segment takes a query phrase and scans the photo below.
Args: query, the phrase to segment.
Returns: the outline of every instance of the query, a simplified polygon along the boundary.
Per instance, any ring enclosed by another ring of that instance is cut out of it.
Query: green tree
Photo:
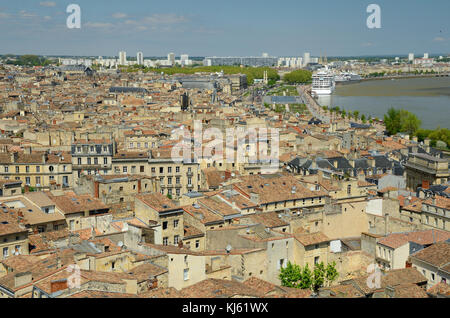
[[[421,121],[418,119],[416,115],[409,112],[405,110],[401,110],[400,113],[401,122],[401,126],[400,131],[406,133],[407,133],[411,136],[419,129],[421,125]]]
[[[286,268],[282,268],[280,271],[279,277],[283,286],[301,289],[311,289],[315,291],[324,286],[330,286],[332,282],[334,282],[338,276],[335,262],[329,263],[326,267],[323,262],[315,265],[313,270],[311,271],[307,263],[303,268],[288,261]]]
[[[327,286],[329,286],[337,279],[339,275],[337,270],[336,267],[336,263],[334,262],[330,263],[328,263],[326,268],[325,271],[325,277]]]
[[[354,110],[353,115],[356,121],[357,120],[359,119],[359,111],[355,111]]]
[[[396,108],[390,108],[387,113],[387,114],[384,115],[384,121],[387,132],[391,135],[394,135],[401,131],[401,124],[400,111],[395,109]]]
[[[345,119],[346,115],[347,114],[345,110],[342,110],[341,114],[343,119]]]
[[[315,265],[313,272],[312,281],[312,286],[311,286],[314,291],[318,291],[318,289],[324,285],[325,281],[325,267],[323,263],[323,262],[320,263]]]
[[[313,283],[313,278],[311,270],[310,271],[309,267],[307,263],[306,266],[303,268],[302,273],[301,279],[298,285],[298,288],[303,289],[310,289]]]
[[[421,122],[416,115],[402,109],[398,110],[394,108],[389,108],[388,113],[384,116],[384,120],[387,132],[391,135],[394,135],[400,132],[407,133],[411,136],[415,134],[420,127]]]
[[[299,265],[293,264],[289,261],[286,267],[287,268],[282,268],[280,272],[279,277],[281,281],[282,286],[294,288],[298,288],[298,282],[302,280],[302,271]]]
[[[362,113],[361,120],[363,123],[366,123],[366,116],[363,114]]]
[[[297,70],[290,73],[285,74],[283,80],[288,83],[291,84],[298,84],[307,83],[311,81],[312,79],[312,74],[310,71],[304,70]]]

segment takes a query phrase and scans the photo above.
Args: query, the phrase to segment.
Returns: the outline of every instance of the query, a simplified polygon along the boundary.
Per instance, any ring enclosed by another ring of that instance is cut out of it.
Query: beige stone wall
[[[367,274],[367,267],[371,264],[375,263],[375,258],[369,254],[362,251],[348,251],[350,252],[338,253],[329,253],[329,262],[335,262],[337,271],[338,271],[339,275],[335,283],[338,283],[345,280],[354,278],[363,275]]]
[[[169,254],[168,264],[169,274],[168,287],[173,287],[179,290],[197,283],[205,279],[206,279],[205,266],[205,256],[198,256],[183,254]],[[188,276],[186,280],[184,274],[185,270],[188,270]]]

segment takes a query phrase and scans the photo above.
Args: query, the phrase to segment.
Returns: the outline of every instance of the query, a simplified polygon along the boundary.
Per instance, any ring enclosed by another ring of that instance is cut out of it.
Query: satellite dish
[[[121,249],[124,245],[125,244],[121,241],[120,242],[119,240],[118,245]]]
[[[232,247],[229,243],[226,247],[227,254],[228,253],[230,253],[232,249]]]

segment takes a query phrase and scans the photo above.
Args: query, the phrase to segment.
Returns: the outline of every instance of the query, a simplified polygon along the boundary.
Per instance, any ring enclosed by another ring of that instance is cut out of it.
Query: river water
[[[338,106],[342,109],[354,111],[357,110],[362,114],[382,119],[385,113],[392,107],[405,109],[415,114],[422,122],[422,128],[429,129],[434,129],[438,127],[445,128],[450,128],[450,77],[444,77],[442,78],[423,78],[367,81],[351,84],[338,85],[333,95],[329,96],[320,96],[318,101],[320,105],[324,105],[334,107]]]

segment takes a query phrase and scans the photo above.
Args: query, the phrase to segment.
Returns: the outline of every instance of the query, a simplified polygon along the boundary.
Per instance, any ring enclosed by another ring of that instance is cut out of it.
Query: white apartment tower
[[[119,65],[127,65],[127,56],[125,51],[120,51],[119,54]]]
[[[140,65],[144,65],[144,56],[142,52],[138,52],[137,55],[137,64]]]
[[[304,54],[303,65],[306,66],[311,62],[311,57],[310,53],[306,52]]]
[[[169,53],[168,56],[168,61],[171,65],[175,65],[175,53]]]

